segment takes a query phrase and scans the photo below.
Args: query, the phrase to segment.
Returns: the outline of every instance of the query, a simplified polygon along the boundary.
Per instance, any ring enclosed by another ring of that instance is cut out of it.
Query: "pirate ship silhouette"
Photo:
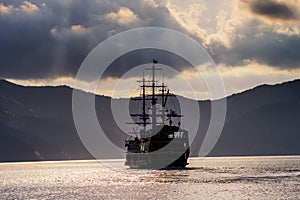
[[[181,127],[181,120],[184,115],[177,114],[176,110],[167,107],[168,98],[175,95],[171,94],[164,82],[164,80],[160,83],[156,77],[156,72],[161,69],[156,69],[157,60],[153,59],[152,69],[146,69],[152,71],[151,79],[146,81],[144,74],[142,80],[138,81],[141,91],[141,96],[130,98],[134,101],[142,101],[142,108],[139,112],[130,114],[135,124],[139,126],[139,131],[134,130],[131,137],[127,140],[125,140],[125,147],[127,148],[126,155],[126,160],[125,164],[131,168],[148,168],[152,169],[173,168],[185,168],[188,163],[187,161],[190,153],[189,146],[188,131]],[[176,125],[173,121],[177,121]]]

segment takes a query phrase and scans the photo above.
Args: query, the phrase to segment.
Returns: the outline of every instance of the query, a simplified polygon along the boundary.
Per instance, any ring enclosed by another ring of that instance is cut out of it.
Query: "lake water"
[[[239,157],[217,158],[195,158],[189,159],[190,166],[185,170],[141,170],[123,169],[123,160],[116,160],[106,161],[110,166],[114,166],[114,169],[104,166],[98,161],[78,161],[56,162],[16,163],[6,163],[0,164],[0,199],[144,199],[261,199],[300,199],[300,156],[294,157]]]

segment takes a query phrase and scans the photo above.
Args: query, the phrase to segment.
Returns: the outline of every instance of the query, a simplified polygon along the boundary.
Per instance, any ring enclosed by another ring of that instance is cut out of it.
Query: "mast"
[[[143,74],[143,82],[142,86],[143,94],[142,93],[143,97],[143,121],[144,131],[146,131],[146,119],[147,121],[146,114],[146,103],[145,88],[145,81],[144,72]]]
[[[159,81],[155,79],[156,72],[157,70],[161,70],[163,69],[158,69],[156,68],[155,64],[159,63],[158,62],[157,60],[153,59],[153,63],[151,68],[149,69],[144,69],[151,71],[152,77],[152,81],[151,79],[146,81],[145,79],[145,75],[143,72],[143,79],[136,82],[140,83],[140,86],[142,90],[142,96],[140,97],[135,97],[131,99],[137,100],[141,100],[142,102],[142,113],[135,113],[137,114],[130,113],[131,118],[132,117],[138,117],[143,121],[133,123],[135,124],[142,125],[143,127],[143,133],[146,133],[147,127],[148,125],[152,124],[152,130],[156,128],[157,122],[157,117],[161,117],[163,122],[166,115],[164,108],[166,104],[168,93],[166,95],[166,86],[164,83],[164,79],[163,77],[163,82],[162,84],[156,83]],[[162,106],[163,108],[161,113],[157,115],[157,98],[159,95],[162,99]],[[151,101],[151,123],[146,121],[150,119],[150,114],[146,112],[147,106],[146,108],[148,101]],[[155,91],[157,87],[160,92]]]
[[[155,65],[153,64],[157,63],[157,60],[153,59],[152,72],[152,129],[154,129],[156,125],[156,106],[155,91]]]
[[[162,95],[161,99],[162,105],[161,103],[162,107],[162,121],[164,125],[165,113],[164,98],[164,94],[165,90],[164,85],[164,76],[163,74],[162,88],[161,93],[162,91]]]

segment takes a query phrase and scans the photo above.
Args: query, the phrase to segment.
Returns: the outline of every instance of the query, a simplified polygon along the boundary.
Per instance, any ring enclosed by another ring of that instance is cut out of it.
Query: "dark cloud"
[[[180,72],[186,69],[193,69],[193,65],[183,58],[177,55],[170,52],[156,49],[139,49],[141,50],[136,50],[123,55],[117,59],[108,67],[103,76],[106,77],[110,76],[115,77],[120,77],[130,69],[134,67],[152,62],[153,58],[157,60],[159,64],[163,64],[171,67],[177,71]],[[132,73],[131,76],[140,76],[139,72],[137,72],[137,74]],[[171,77],[177,74],[164,74],[168,77]]]
[[[267,17],[272,19],[287,20],[294,20],[298,19],[298,15],[295,11],[293,7],[287,4],[280,2],[281,3],[271,0],[255,0],[251,1],[246,1],[249,5],[251,12],[253,12],[255,14]]]
[[[258,63],[267,65],[275,67],[282,69],[291,69],[300,68],[300,35],[290,35],[277,33],[270,30],[262,32],[259,28],[259,22],[252,22],[254,23],[245,24],[245,27],[251,27],[251,29],[245,29],[243,33],[246,36],[240,39],[235,39],[232,43],[231,47],[226,47],[221,44],[216,42],[211,45],[212,49],[212,53],[213,57],[217,63],[221,63],[230,66],[242,66],[251,61],[255,61]]]
[[[22,0],[17,0],[13,1],[5,0],[1,3],[6,6],[12,5],[15,9],[9,13],[4,14],[0,12],[0,24],[1,28],[0,37],[0,78],[14,78],[18,79],[37,78],[52,78],[62,76],[74,76],[83,60],[92,49],[99,43],[107,38],[112,34],[118,33],[131,28],[145,26],[154,26],[170,28],[184,32],[180,25],[173,19],[167,9],[163,6],[156,7],[146,1],[128,1],[88,0],[84,1],[75,0],[71,1],[49,0],[43,1],[33,0],[29,1],[40,9],[37,12],[27,13],[18,9],[25,2]],[[136,14],[139,19],[139,23],[126,26],[107,19],[104,16],[111,12],[118,12],[121,7],[126,7]],[[80,25],[82,29],[81,31],[72,30],[72,26],[74,27]]]
[[[103,0],[87,0],[83,1],[75,0],[70,1],[52,0],[41,1],[37,0],[30,1],[40,9],[35,12],[27,13],[17,9],[5,14],[0,13],[0,78],[26,79],[31,78],[53,78],[63,76],[75,76],[82,61],[93,48],[112,34],[118,33],[135,27],[152,26],[170,28],[181,32],[187,33],[175,20],[161,1],[157,7],[146,1],[129,1],[119,0],[115,1]],[[300,46],[299,35],[292,36],[275,33],[271,30],[263,31],[258,28],[260,24],[245,24],[244,29],[236,31],[244,35],[243,39],[235,39],[230,47],[226,47],[218,42],[211,43],[209,48],[213,57],[217,63],[232,66],[241,66],[248,60],[256,60],[257,62],[286,69],[300,68]],[[162,63],[171,66],[180,71],[191,66],[186,61],[169,53],[150,50],[134,52],[120,58],[112,64],[106,75],[118,77],[131,67],[150,62],[154,56]],[[296,16],[295,12],[286,4],[269,1],[245,1],[251,4],[251,9],[254,13],[274,19],[285,19],[289,20]],[[136,14],[139,19],[138,23],[127,26],[104,18],[108,13],[113,12],[117,13],[121,7],[126,7]],[[21,0],[4,0],[0,3],[6,6],[11,5],[15,8],[19,8],[25,2]],[[191,37],[201,42],[195,35]]]
[[[242,36],[233,38],[229,47],[218,41],[214,41],[210,43],[210,51],[216,63],[232,67],[239,66],[243,66],[252,62],[262,64],[281,69],[285,69],[292,70],[290,69],[300,68],[300,34],[295,34],[299,28],[297,23],[287,23],[292,20],[296,19],[297,15],[293,8],[288,3],[284,4],[269,0],[262,1],[254,0],[241,0],[241,2],[256,15],[268,17],[268,23],[263,23],[266,21],[256,20],[256,18],[249,20],[243,22],[243,25],[235,27],[235,32]],[[274,20],[278,20],[282,20],[277,24],[273,24]]]

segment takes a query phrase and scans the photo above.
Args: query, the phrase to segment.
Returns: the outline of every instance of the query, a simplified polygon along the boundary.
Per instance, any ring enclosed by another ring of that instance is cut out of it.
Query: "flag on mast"
[[[155,59],[153,59],[153,64],[157,64],[159,62]]]

